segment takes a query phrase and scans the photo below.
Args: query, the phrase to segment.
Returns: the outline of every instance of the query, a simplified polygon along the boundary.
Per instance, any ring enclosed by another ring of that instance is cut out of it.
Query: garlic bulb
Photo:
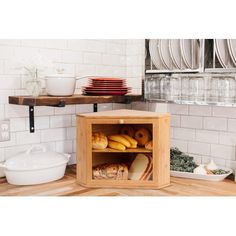
[[[203,164],[200,165],[194,169],[194,172],[193,170],[194,174],[208,175],[207,174],[207,172]]]
[[[213,158],[207,166],[206,166],[208,170],[214,170],[218,169],[218,167],[213,160]]]

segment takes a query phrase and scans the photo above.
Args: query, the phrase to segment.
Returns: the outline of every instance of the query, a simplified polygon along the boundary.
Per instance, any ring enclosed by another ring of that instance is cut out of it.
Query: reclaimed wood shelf
[[[65,107],[66,105],[87,104],[93,104],[93,111],[97,113],[97,104],[106,103],[121,103],[128,104],[135,101],[142,101],[143,99],[143,95],[136,95],[132,94],[121,96],[90,96],[78,94],[74,94],[76,95],[65,97],[43,96],[34,97],[30,96],[9,96],[9,104],[30,106],[29,107],[29,121],[30,131],[32,134],[35,130],[34,123],[34,106],[44,106],[61,107]]]
[[[77,94],[79,95],[75,95],[67,97],[63,97],[43,96],[36,97],[28,96],[9,96],[9,104],[21,105],[34,106],[63,106],[67,105],[84,104],[90,104],[111,103],[130,103],[134,101],[141,101],[143,97],[142,95],[135,95],[113,96],[91,96],[83,95]]]
[[[143,148],[139,148],[127,149],[123,151],[110,148],[108,148],[101,150],[97,150],[93,149],[92,152],[97,153],[152,153],[152,150],[150,150]]]

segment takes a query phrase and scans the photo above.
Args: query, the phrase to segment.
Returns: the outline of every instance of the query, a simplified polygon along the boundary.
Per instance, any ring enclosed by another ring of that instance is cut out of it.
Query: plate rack
[[[224,68],[221,64],[219,58],[218,60],[217,51],[216,40],[212,39],[197,39],[195,40],[199,46],[199,50],[197,50],[198,55],[197,56],[198,61],[197,64],[198,66],[193,69],[186,68],[183,58],[183,56],[181,56],[181,68],[179,69],[174,68],[174,63],[172,68],[168,69],[164,68],[163,67],[158,69],[153,62],[150,55],[150,50],[149,46],[150,44],[150,40],[154,40],[152,39],[146,39],[145,45],[146,49],[145,68],[145,73],[148,74],[162,74],[185,73],[236,73],[236,65],[233,65],[232,68]],[[159,44],[157,44],[157,52],[159,57],[163,59],[160,53]],[[192,49],[191,53],[193,57],[197,55],[194,55],[193,46]],[[225,49],[228,50],[228,48]],[[182,53],[182,51],[179,52]],[[158,38],[157,41],[159,40]]]

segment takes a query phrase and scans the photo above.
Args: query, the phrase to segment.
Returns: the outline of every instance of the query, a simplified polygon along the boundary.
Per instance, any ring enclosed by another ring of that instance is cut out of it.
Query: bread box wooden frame
[[[93,113],[81,114],[77,114],[77,180],[79,184],[86,187],[129,188],[144,188],[157,189],[170,185],[170,118],[169,114],[159,114],[154,112],[150,112],[130,110],[115,110],[113,111],[109,111]],[[97,180],[92,178],[92,166],[93,156],[98,155],[95,153],[112,156],[118,153],[126,153],[125,155],[130,155],[128,153],[145,153],[147,152],[151,152],[153,159],[153,173],[152,180],[108,180]],[[101,127],[99,131],[103,131],[112,133],[116,127],[120,128],[124,124],[129,124],[141,126],[151,126],[153,135],[153,151],[150,151],[143,148],[133,149],[128,149],[124,151],[119,151],[107,149],[103,150],[92,150],[92,133],[95,126],[97,130]],[[103,130],[105,126],[105,130]]]

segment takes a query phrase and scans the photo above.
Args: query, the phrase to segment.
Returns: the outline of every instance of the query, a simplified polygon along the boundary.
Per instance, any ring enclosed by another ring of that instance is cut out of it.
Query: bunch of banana
[[[127,135],[123,134],[115,134],[117,135],[112,135],[108,136],[108,145],[109,147],[114,149],[123,151],[127,149],[125,148],[137,148],[137,141],[131,137]]]

